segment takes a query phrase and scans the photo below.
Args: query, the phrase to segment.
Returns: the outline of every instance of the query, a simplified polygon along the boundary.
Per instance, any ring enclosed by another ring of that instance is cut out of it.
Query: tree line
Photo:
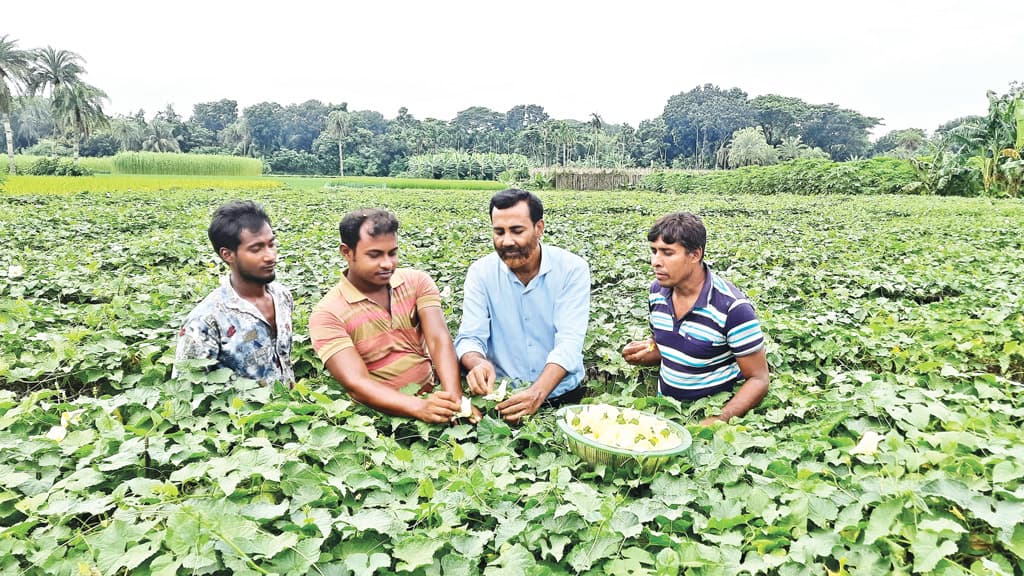
[[[149,118],[144,111],[108,116],[103,109],[107,94],[81,80],[85,64],[77,53],[52,48],[20,50],[16,41],[0,35],[0,111],[4,125],[3,139],[13,167],[13,154],[106,156],[122,151],[142,151],[225,154],[262,158],[275,173],[397,175],[407,172],[411,157],[447,151],[524,155],[533,166],[725,168],[818,156],[839,161],[881,155],[913,155],[931,141],[923,129],[894,130],[872,144],[868,135],[883,120],[832,104],[813,104],[791,96],[765,95],[750,98],[744,90],[706,84],[670,97],[661,115],[636,125],[607,123],[596,111],[585,120],[551,118],[540,104],[521,104],[503,112],[480,106],[467,107],[450,120],[416,117],[403,106],[392,119],[374,110],[349,110],[347,103],[334,104],[311,100],[298,104],[263,102],[240,109],[235,99],[196,103],[187,119],[169,105]],[[959,119],[936,130],[939,135],[966,120]]]

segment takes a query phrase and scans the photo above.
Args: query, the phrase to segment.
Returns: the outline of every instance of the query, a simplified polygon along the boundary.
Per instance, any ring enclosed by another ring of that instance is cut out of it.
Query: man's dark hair
[[[226,248],[232,252],[236,251],[240,243],[240,234],[243,229],[253,233],[259,232],[265,225],[270,227],[271,221],[262,206],[252,201],[235,201],[227,202],[215,211],[208,229],[208,236],[215,250],[219,254],[220,248]]]
[[[399,228],[399,222],[394,214],[386,210],[380,209],[358,209],[345,214],[339,225],[339,231],[342,243],[354,251],[360,236],[360,230],[364,223],[369,221],[371,225],[368,232],[370,237],[376,237],[381,235],[396,234]]]
[[[690,253],[699,248],[702,252],[702,258],[706,243],[706,230],[700,217],[688,212],[677,212],[665,215],[658,219],[648,232],[647,238],[649,242],[654,242],[659,239],[668,244],[680,244]]]
[[[494,209],[505,209],[510,208],[523,201],[528,203],[531,221],[535,224],[543,218],[543,205],[539,197],[528,191],[514,188],[510,188],[498,192],[493,195],[490,202],[489,210],[489,214],[493,215]]]

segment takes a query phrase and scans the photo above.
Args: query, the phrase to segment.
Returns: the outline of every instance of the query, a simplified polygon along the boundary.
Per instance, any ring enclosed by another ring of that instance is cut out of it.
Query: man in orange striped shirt
[[[436,423],[448,422],[462,410],[462,395],[459,367],[450,335],[442,313],[439,291],[433,281],[424,272],[398,267],[397,231],[400,224],[394,214],[384,210],[362,209],[348,213],[340,222],[341,252],[348,265],[338,285],[331,289],[315,307],[308,323],[313,347],[332,376],[345,387],[354,400],[386,413],[405,416]],[[436,371],[442,390],[434,393]],[[403,393],[410,388],[416,390],[416,394]]]

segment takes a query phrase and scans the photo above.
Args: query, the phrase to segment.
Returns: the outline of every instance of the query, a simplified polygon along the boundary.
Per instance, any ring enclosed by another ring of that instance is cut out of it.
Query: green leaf
[[[424,536],[415,536],[401,540],[394,546],[393,557],[399,560],[396,567],[398,570],[411,571],[419,567],[432,564],[435,553],[445,544],[441,541]]]
[[[390,558],[387,554],[379,553],[374,553],[370,555],[362,553],[355,553],[345,558],[344,562],[346,567],[350,569],[355,576],[372,576],[377,573],[377,569],[390,567]]]
[[[938,534],[930,532],[919,531],[916,537],[910,541],[910,549],[914,556],[914,571],[919,573],[932,571],[940,560],[952,554],[956,553],[958,549],[956,544],[949,540],[944,540],[940,543]]]
[[[576,572],[583,572],[589,570],[597,563],[602,560],[609,558],[618,548],[619,539],[614,537],[602,536],[591,540],[581,539],[573,548],[566,559]]]
[[[358,532],[365,532],[371,530],[375,531],[383,535],[388,535],[399,532],[405,529],[405,525],[387,511],[380,509],[364,509],[349,517],[342,517],[338,518],[338,522],[343,522],[354,527]]]
[[[894,498],[878,505],[872,512],[864,536],[864,543],[869,545],[875,542],[879,538],[886,536],[892,533],[893,523],[902,510],[905,504],[904,500],[898,498]]]
[[[504,547],[498,558],[494,561],[494,566],[488,566],[484,572],[485,575],[504,576],[525,576],[528,572],[536,563],[535,559],[525,547],[519,544]]]
[[[464,534],[458,534],[450,537],[450,543],[453,549],[458,552],[461,556],[470,559],[476,559],[483,555],[485,545],[493,538],[494,533],[490,531],[473,532],[471,531]]]
[[[300,541],[297,545],[276,555],[270,565],[268,570],[287,576],[305,576],[311,567],[320,559],[320,549],[323,539],[317,538],[308,538]]]

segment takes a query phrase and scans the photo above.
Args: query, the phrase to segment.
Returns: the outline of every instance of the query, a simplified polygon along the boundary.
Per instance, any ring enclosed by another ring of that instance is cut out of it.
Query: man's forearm
[[[564,378],[568,372],[562,366],[552,363],[547,363],[537,380],[531,385],[546,399]]]
[[[471,370],[481,363],[488,361],[484,355],[475,351],[470,351],[463,355],[461,359],[461,366],[468,371]]]
[[[352,398],[358,402],[386,414],[418,418],[421,406],[424,400],[415,396],[411,396],[375,382],[371,381],[363,383],[344,384],[347,390]]]
[[[767,393],[768,387],[767,381],[762,378],[757,377],[746,380],[737,392],[723,407],[721,411],[720,417],[724,422],[734,417],[742,417],[752,409],[759,405]]]

